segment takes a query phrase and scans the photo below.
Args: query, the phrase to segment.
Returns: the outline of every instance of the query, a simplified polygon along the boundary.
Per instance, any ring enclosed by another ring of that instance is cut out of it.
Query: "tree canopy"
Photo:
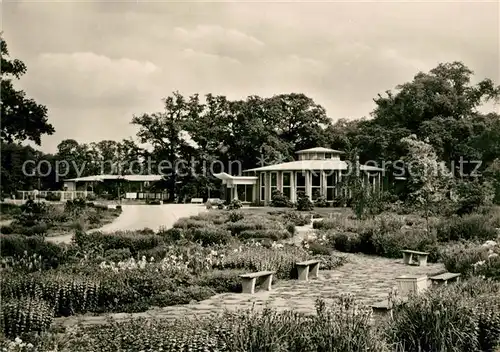
[[[54,127],[48,122],[47,111],[46,107],[37,103],[32,99],[27,97],[24,91],[15,89],[13,85],[13,79],[18,79],[26,73],[27,69],[24,63],[17,59],[10,58],[6,42],[0,36],[1,68],[1,126],[0,133],[1,141],[9,143],[16,142],[22,142],[28,140],[32,141],[39,145],[41,144],[41,136],[45,134],[50,135],[54,133]]]

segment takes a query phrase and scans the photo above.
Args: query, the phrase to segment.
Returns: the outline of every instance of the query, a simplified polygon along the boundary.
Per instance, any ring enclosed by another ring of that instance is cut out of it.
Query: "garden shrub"
[[[255,230],[245,230],[238,234],[238,238],[243,239],[263,239],[267,238],[276,241],[282,240],[291,237],[291,233],[287,230],[263,229],[257,229]]]
[[[61,193],[49,192],[48,192],[45,198],[48,201],[60,201],[61,199]]]
[[[12,216],[20,214],[22,211],[21,207],[19,205],[11,203],[2,203],[0,206],[0,214],[3,216]]]
[[[314,208],[313,204],[307,195],[302,191],[301,191],[297,193],[297,210],[300,211],[310,211]]]
[[[492,240],[497,237],[497,232],[490,219],[487,215],[477,214],[471,214],[459,217],[455,216],[449,219],[443,220],[437,227],[437,232],[438,240],[442,242],[465,240],[477,240],[481,241]]]
[[[241,283],[241,279],[239,275],[247,273],[243,270],[213,270],[204,274],[199,278],[197,280],[197,284],[201,286],[205,286],[209,287],[218,293],[229,292],[241,292],[242,288]]]
[[[5,300],[5,297],[2,301],[1,310],[1,316],[0,327],[5,336],[13,339],[28,333],[41,333],[48,330],[53,320],[53,309],[48,303],[42,300],[33,298],[11,299]]]
[[[498,245],[492,247],[484,246],[473,243],[458,243],[446,246],[442,251],[441,256],[443,262],[447,270],[451,272],[456,272],[468,276],[473,274],[483,276],[487,278],[500,279],[500,246]]]
[[[87,206],[86,200],[79,198],[75,199],[66,201],[65,206],[65,211],[71,214],[77,213],[81,213]]]
[[[323,195],[319,195],[321,196],[318,196],[314,203],[314,206],[317,207],[325,208],[329,206],[329,203],[327,201],[325,196]]]
[[[9,235],[7,236],[0,236],[0,253],[3,258],[8,257],[21,258],[19,257],[36,255],[40,257],[43,263],[42,267],[45,269],[51,268],[55,268],[69,260],[66,251],[62,246],[46,241],[41,237],[36,236],[28,237],[21,235]]]
[[[303,226],[307,225],[311,223],[311,220],[310,216],[293,211],[289,211],[281,214],[281,217],[285,223],[289,223],[290,222],[294,224],[296,226]]]
[[[122,248],[118,249],[110,249],[105,251],[104,256],[104,257],[106,261],[117,262],[128,259],[128,258],[132,257],[132,254],[129,248]]]
[[[344,252],[352,253],[361,252],[360,248],[361,242],[359,234],[348,232],[336,232],[332,233],[330,238],[335,249]]]
[[[24,297],[45,300],[53,310],[54,315],[59,316],[66,316],[89,311],[95,311],[98,301],[99,287],[99,283],[89,278],[77,277],[73,275],[47,272],[48,273],[35,273],[27,275],[17,275],[11,274],[6,277],[2,277],[2,285],[1,290],[3,298],[14,299],[20,299]]]
[[[313,255],[330,255],[331,253],[331,249],[327,246],[318,242],[314,241],[309,241],[308,244],[308,248],[309,252]]]
[[[290,207],[293,205],[289,199],[289,198],[285,196],[282,192],[277,189],[273,191],[270,205],[273,207]]]
[[[90,233],[86,233],[79,231],[77,231],[74,236],[75,243],[81,248],[86,250],[99,248],[103,250],[128,248],[134,256],[140,251],[154,248],[164,243],[162,237],[155,234],[145,235],[132,231],[128,231],[109,233],[94,232]]]
[[[474,280],[473,281],[437,288],[426,293],[410,299],[404,304],[396,304],[394,311],[394,319],[390,325],[389,339],[402,350],[410,352],[429,351],[493,351],[500,341],[500,286],[496,283]]]
[[[240,200],[234,199],[229,203],[228,208],[230,210],[236,210],[242,208],[243,204]]]
[[[4,225],[0,226],[0,234],[8,235],[13,233],[14,231],[14,227],[10,225]]]
[[[232,239],[231,232],[222,228],[214,227],[207,227],[203,228],[194,228],[190,230],[186,235],[194,242],[200,242],[204,246],[209,246],[219,244],[228,244]]]
[[[244,219],[244,215],[242,212],[236,211],[231,211],[228,216],[228,221],[231,222],[236,222]]]

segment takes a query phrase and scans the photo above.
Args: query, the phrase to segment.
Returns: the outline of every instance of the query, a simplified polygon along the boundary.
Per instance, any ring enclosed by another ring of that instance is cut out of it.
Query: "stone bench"
[[[415,256],[417,257],[417,261],[419,266],[426,266],[427,264],[427,260],[429,253],[410,250],[402,250],[403,254],[403,258],[404,264],[409,265],[411,264],[414,257]]]
[[[255,287],[257,278],[263,278],[264,280],[262,284],[262,288],[270,292],[271,288],[273,275],[276,272],[270,271],[260,271],[262,272],[257,272],[239,275],[242,279],[242,293],[248,293],[253,294],[255,291]]]
[[[190,202],[193,204],[201,204],[203,203],[203,199],[201,198],[192,198]]]
[[[217,205],[223,203],[223,201],[219,198],[208,198],[207,201],[207,203],[209,203],[213,205]]]
[[[461,273],[451,273],[447,272],[442,274],[431,277],[430,278],[432,284],[443,285],[447,285],[448,281],[453,282],[459,282]]]
[[[372,310],[374,316],[383,317],[388,316],[392,317],[392,309],[393,309],[392,305],[387,298],[384,300],[376,303],[371,306]]]
[[[307,281],[309,277],[309,273],[310,273],[312,278],[317,278],[319,272],[320,260],[309,260],[307,261],[301,262],[297,262],[296,265],[298,273],[298,280],[305,281]]]

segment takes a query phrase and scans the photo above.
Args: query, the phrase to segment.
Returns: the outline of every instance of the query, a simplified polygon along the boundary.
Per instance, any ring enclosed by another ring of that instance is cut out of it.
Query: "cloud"
[[[240,61],[253,57],[254,58],[262,53],[265,45],[262,41],[252,36],[231,28],[225,28],[221,26],[211,25],[198,25],[192,28],[180,27],[173,28],[173,39],[178,41],[181,45],[211,54],[235,58]]]
[[[44,101],[52,105],[63,106],[76,106],[92,104],[123,105],[135,104],[141,101],[144,96],[150,92],[151,78],[162,70],[154,64],[147,61],[142,62],[127,58],[120,58],[116,59],[90,52],[76,52],[74,53],[42,53],[30,69],[30,90]]]

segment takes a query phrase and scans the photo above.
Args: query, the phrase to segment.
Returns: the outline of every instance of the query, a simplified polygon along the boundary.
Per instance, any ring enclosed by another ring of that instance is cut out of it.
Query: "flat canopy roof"
[[[64,181],[77,182],[98,182],[106,180],[116,180],[135,181],[139,182],[154,181],[158,181],[163,179],[163,175],[91,175],[93,176],[88,176],[64,180]]]

